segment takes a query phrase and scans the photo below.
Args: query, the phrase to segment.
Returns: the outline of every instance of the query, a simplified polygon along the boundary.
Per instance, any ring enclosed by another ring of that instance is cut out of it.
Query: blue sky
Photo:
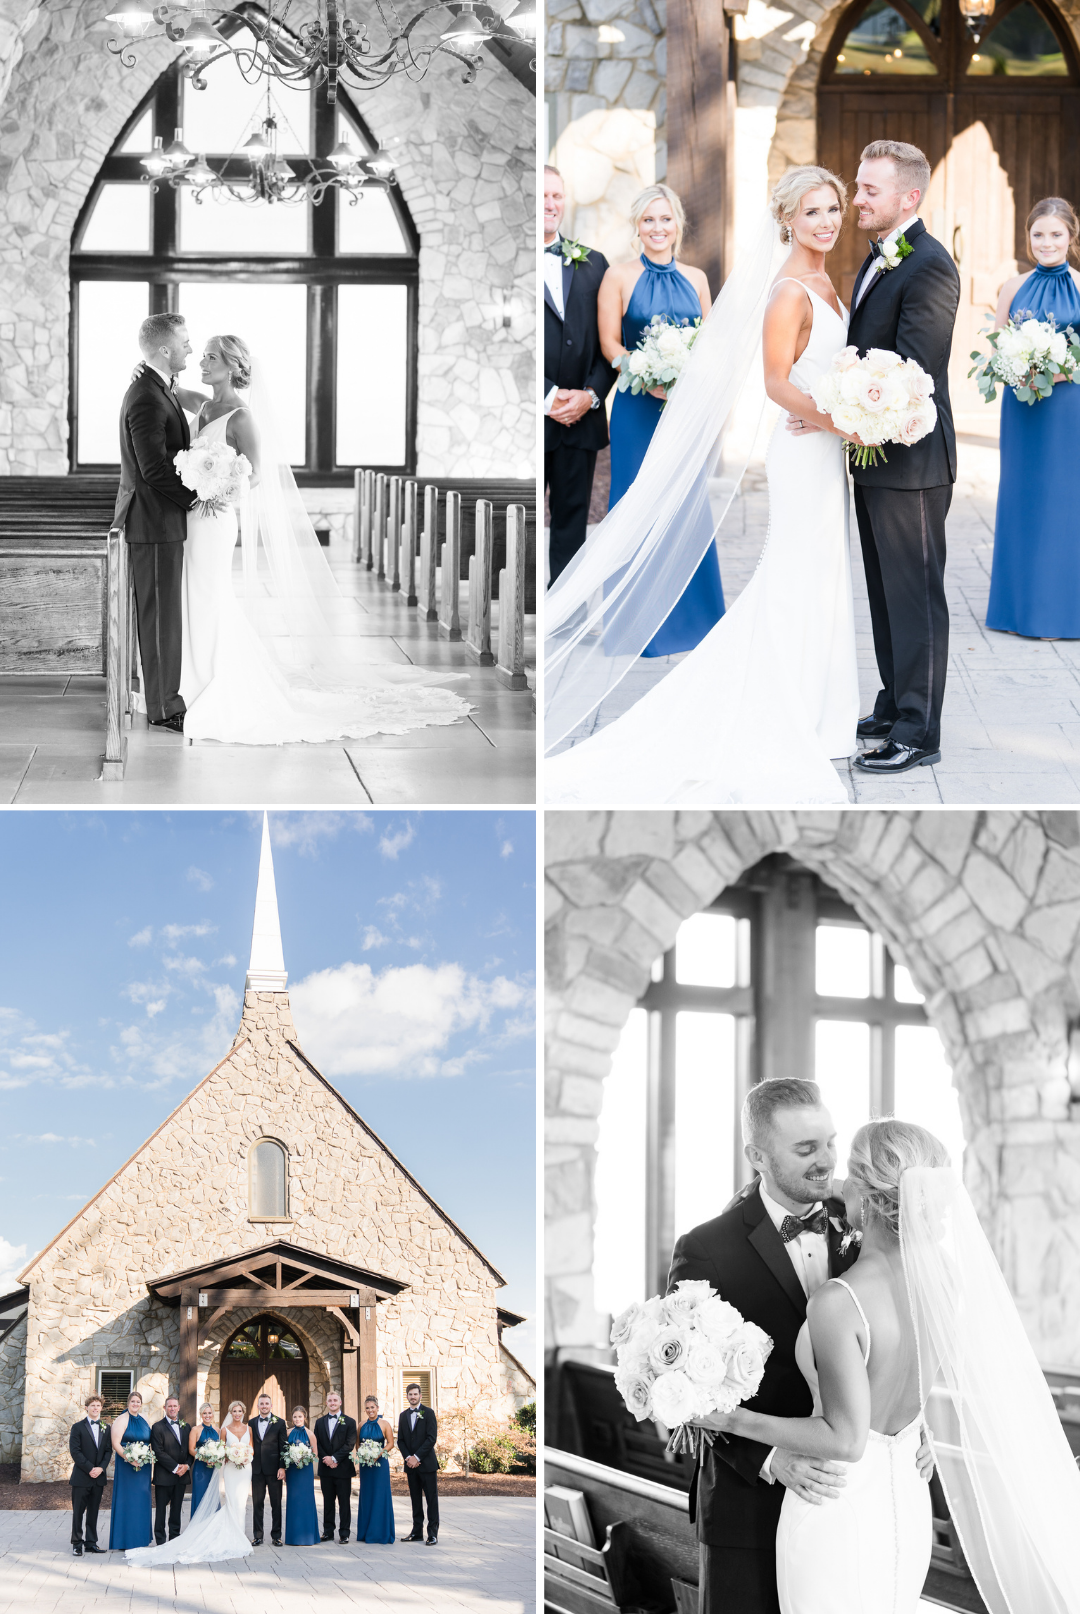
[[[294,1016],[304,1051],[508,1280],[499,1302],[531,1318],[506,1341],[532,1370],[535,1356],[535,815],[531,812],[323,812],[270,814],[283,945]],[[0,815],[0,866],[4,871],[0,959],[0,1114],[5,1145],[0,1166],[0,1292],[228,1050],[239,1020],[256,890],[262,814],[232,812],[12,812]]]

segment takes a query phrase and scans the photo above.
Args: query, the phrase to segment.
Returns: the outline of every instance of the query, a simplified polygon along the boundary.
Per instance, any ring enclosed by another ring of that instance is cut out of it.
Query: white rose
[[[742,1316],[736,1308],[718,1297],[703,1302],[697,1311],[694,1319],[696,1328],[712,1345],[723,1346],[742,1325],[743,1321]]]
[[[1050,342],[1048,350],[1048,356],[1052,361],[1060,366],[1064,363],[1068,355],[1068,345],[1067,340],[1063,332],[1055,332]]]
[[[660,1373],[683,1367],[689,1345],[689,1335],[684,1327],[673,1323],[659,1329],[649,1349],[649,1361],[654,1370]]]
[[[628,367],[631,374],[635,376],[642,376],[649,367],[649,356],[637,348],[629,355]]]
[[[661,1327],[661,1322],[656,1318],[641,1313],[634,1321],[628,1340],[619,1347],[620,1359],[622,1361],[622,1352],[646,1357]]]
[[[731,1343],[727,1355],[727,1371],[725,1387],[738,1394],[740,1401],[750,1400],[756,1393],[764,1373],[766,1354],[757,1338],[744,1332]]]
[[[842,372],[851,368],[858,363],[858,349],[854,346],[847,346],[834,357],[832,364],[832,369],[837,372]]]
[[[688,1320],[703,1303],[713,1298],[715,1292],[711,1284],[703,1280],[680,1280],[673,1292],[665,1297],[664,1303],[665,1313],[669,1321]]]
[[[874,348],[870,348],[867,352],[865,363],[869,370],[876,374],[883,375],[900,366],[903,362],[899,354],[893,351]]]
[[[703,1339],[699,1339],[690,1345],[687,1353],[685,1371],[687,1375],[695,1384],[711,1390],[723,1382],[727,1373],[727,1366],[723,1355],[718,1347]]]
[[[645,1374],[617,1369],[614,1378],[615,1384],[627,1407],[638,1421],[652,1416],[652,1383]]]
[[[849,395],[852,401],[871,415],[885,414],[903,400],[904,390],[899,378],[875,373],[867,369],[850,372],[852,379]]]
[[[907,360],[905,366],[905,381],[908,398],[912,401],[928,399],[934,393],[934,381],[914,360]]]
[[[1048,324],[1032,319],[1021,322],[1020,331],[1026,338],[1031,351],[1038,354],[1044,354],[1048,349],[1053,336]]]
[[[625,1345],[631,1338],[634,1324],[642,1315],[642,1308],[641,1303],[635,1301],[613,1320],[610,1335],[610,1343],[616,1346]]]
[[[930,404],[916,409],[905,416],[896,432],[896,440],[906,446],[910,446],[928,435],[935,428],[937,417],[936,405]]]
[[[697,1415],[700,1409],[700,1391],[684,1372],[677,1370],[660,1375],[652,1386],[651,1396],[653,1416],[670,1429],[685,1423]]]

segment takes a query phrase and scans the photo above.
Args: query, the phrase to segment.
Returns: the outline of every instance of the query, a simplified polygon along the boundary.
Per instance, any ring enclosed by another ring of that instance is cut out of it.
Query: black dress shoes
[[[178,713],[159,720],[149,720],[150,726],[164,728],[182,735],[184,727],[184,714]]]
[[[78,1557],[83,1556],[83,1548],[82,1544],[76,1543],[72,1545],[73,1556]]]
[[[858,720],[856,733],[858,738],[865,739],[887,738],[893,726],[893,720],[879,719],[872,715]]]
[[[333,1540],[333,1532],[327,1533],[323,1532],[321,1536],[321,1541],[325,1542]]]
[[[272,1535],[271,1540],[272,1544],[277,1546],[281,1546],[282,1542],[280,1537],[273,1537]]]
[[[409,1535],[401,1540],[405,1542],[420,1542],[424,1540],[423,1532],[414,1531]]]
[[[101,1548],[97,1545],[86,1544],[84,1551],[93,1554],[104,1554],[107,1550]]]
[[[263,1537],[257,1536],[253,1538],[253,1545],[258,1546],[263,1544]]]
[[[888,776],[900,774],[918,766],[935,764],[941,761],[941,750],[921,749],[889,741],[883,748],[863,753],[854,759],[854,766],[865,772]]]
[[[349,1535],[340,1535],[338,1539],[340,1544],[347,1544],[350,1539]]]
[[[437,1544],[437,1534],[428,1534],[426,1541],[426,1545],[433,1545]]]

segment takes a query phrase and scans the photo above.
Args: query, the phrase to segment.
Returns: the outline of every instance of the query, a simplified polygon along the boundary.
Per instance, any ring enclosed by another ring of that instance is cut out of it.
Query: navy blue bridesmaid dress
[[[686,590],[642,654],[646,656],[664,656],[694,649],[724,614],[725,605],[715,544],[710,543]],[[642,253],[643,272],[634,286],[622,323],[622,341],[627,350],[634,351],[646,326],[658,314],[675,323],[688,319],[691,323],[702,315],[700,299],[692,284],[677,268],[674,261],[664,265],[654,264]],[[664,408],[662,400],[644,392],[634,395],[629,390],[615,393],[610,422],[611,462],[610,509],[634,483]]]
[[[314,1477],[315,1467],[314,1462],[299,1469],[289,1465],[285,1471],[286,1495],[285,1544],[302,1546],[318,1544],[322,1540],[314,1493]],[[292,1427],[288,1436],[288,1444],[312,1445],[305,1428]]]
[[[196,1443],[196,1458],[192,1466],[191,1514],[194,1514],[211,1479],[217,1480],[218,1471],[198,1459],[197,1455],[199,1447],[208,1442],[217,1440],[221,1437],[212,1427],[203,1425]]]
[[[1000,432],[1000,476],[987,627],[1036,638],[1080,638],[1080,549],[1076,512],[1080,504],[1080,385],[1059,382],[1050,396],[1032,405],[1019,402],[1007,387],[1002,398]],[[1080,292],[1066,263],[1047,269],[1040,264],[1017,291],[1009,313],[1029,312],[1041,320],[1053,313],[1059,330],[1071,325],[1080,332]]]
[[[360,1495],[357,1540],[372,1544],[392,1544],[395,1540],[395,1526],[388,1459],[384,1456],[375,1467],[359,1467]],[[385,1444],[382,1428],[378,1420],[366,1420],[359,1430],[359,1440],[373,1440]]]
[[[153,1540],[151,1494],[152,1462],[136,1470],[120,1458],[114,1461],[109,1545],[110,1551],[151,1546]],[[150,1424],[141,1416],[130,1416],[120,1444],[127,1445],[141,1441],[149,1445],[151,1436]]]

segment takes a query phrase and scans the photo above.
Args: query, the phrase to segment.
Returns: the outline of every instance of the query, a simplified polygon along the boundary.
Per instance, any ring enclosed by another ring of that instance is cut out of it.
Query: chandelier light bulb
[[[168,147],[164,148],[163,157],[168,168],[175,169],[186,168],[193,160],[194,155],[184,144],[182,138],[182,129],[177,127],[174,131],[174,138]]]
[[[479,20],[474,14],[470,0],[466,0],[460,14],[452,19],[446,30],[440,35],[442,42],[467,55],[477,54],[483,46],[488,36]]]
[[[154,20],[152,8],[146,5],[143,0],[116,0],[114,7],[106,16],[106,20],[112,23],[128,37],[136,38],[144,35]]]
[[[183,46],[196,58],[204,59],[214,53],[219,47],[227,49],[227,41],[209,21],[204,15],[194,17],[185,27],[182,39]]]
[[[390,154],[383,148],[379,148],[375,153],[366,159],[366,165],[368,169],[375,177],[385,180],[392,176],[394,169],[394,165]]]
[[[296,176],[294,171],[284,157],[278,157],[272,165],[274,174],[282,180],[288,182],[295,180]]]
[[[199,154],[192,166],[184,171],[182,177],[185,183],[197,187],[215,184],[218,176],[208,163],[205,154]]]
[[[163,142],[161,136],[154,136],[151,154],[141,159],[141,164],[151,176],[158,177],[169,169],[170,165],[163,152]]]
[[[242,154],[255,162],[266,156],[271,155],[273,151],[272,137],[272,120],[268,120],[258,131],[254,132],[244,144]]]
[[[341,139],[328,154],[327,161],[338,170],[343,172],[355,166],[358,160],[358,154],[349,141]]]

